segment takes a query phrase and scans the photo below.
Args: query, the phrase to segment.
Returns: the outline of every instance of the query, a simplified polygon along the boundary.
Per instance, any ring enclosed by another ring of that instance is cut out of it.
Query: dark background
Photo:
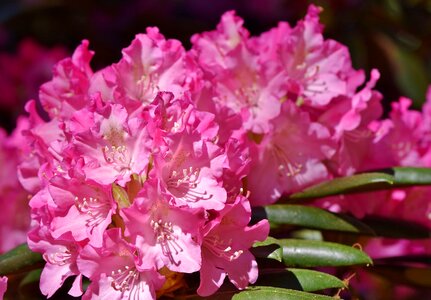
[[[128,0],[0,0],[0,53],[16,53],[21,41],[29,37],[48,49],[60,45],[67,48],[70,54],[82,39],[90,39],[90,48],[96,51],[92,65],[95,70],[118,61],[121,56],[121,49],[129,45],[136,33],[144,32],[147,26],[157,26],[167,38],[175,38],[181,40],[186,48],[190,47],[190,38],[193,33],[214,29],[222,13],[233,8],[245,21],[245,25],[252,34],[258,34],[275,26],[281,19],[293,24],[305,15],[308,4],[312,2],[325,8],[320,18],[325,27],[325,37],[334,39],[348,46],[351,52],[354,66],[368,71],[374,67],[379,69],[382,75],[376,88],[384,94],[386,112],[390,101],[396,100],[402,95],[412,98],[417,109],[424,101],[427,86],[431,78],[431,1],[409,0],[333,0],[319,1],[281,0],[183,0],[154,0],[148,1]],[[9,130],[13,129],[15,117],[22,112],[22,105],[27,99],[23,99],[13,108],[0,108],[1,125]],[[37,94],[36,89],[23,94],[31,98]]]

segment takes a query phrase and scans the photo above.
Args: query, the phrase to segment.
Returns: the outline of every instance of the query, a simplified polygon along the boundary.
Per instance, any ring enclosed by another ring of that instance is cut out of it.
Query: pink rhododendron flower
[[[260,143],[256,147],[256,156],[252,159],[250,172],[248,180],[253,205],[261,205],[276,201],[281,195],[298,191],[311,184],[328,179],[330,175],[323,161],[330,158],[334,151],[334,146],[330,138],[330,134],[327,128],[317,123],[311,122],[307,112],[301,112],[292,102],[285,102],[280,116],[272,122],[274,128],[271,134],[265,135]]]
[[[88,178],[92,179],[102,184],[109,184],[116,182],[123,185],[128,181],[131,174],[136,174],[141,175],[146,173],[149,158],[151,141],[142,119],[137,117],[130,118],[125,108],[118,104],[108,104],[99,110],[93,111],[85,109],[76,112],[70,122],[70,134],[72,135],[70,144],[71,156],[80,157],[85,161],[82,170]],[[82,123],[85,119],[89,123]]]
[[[8,278],[6,276],[2,276],[1,278],[0,276],[0,300],[3,300],[4,295],[7,289],[7,284]]]
[[[131,113],[137,109],[152,102],[159,91],[170,91],[177,97],[181,97],[185,94],[196,92],[199,88],[199,72],[193,60],[189,58],[180,42],[172,39],[166,40],[157,28],[147,28],[146,34],[138,34],[133,41],[130,46],[123,50],[123,58],[117,63],[102,70],[93,78],[90,92],[101,92],[102,98],[106,101],[122,104]]]
[[[90,244],[101,247],[103,240],[103,234],[111,222],[111,218],[116,210],[116,206],[112,196],[112,192],[110,187],[100,185],[90,180],[68,179],[56,176],[51,179],[48,189],[53,200],[59,209],[67,211],[67,215],[56,215],[51,222],[51,230],[54,238],[58,238],[65,233],[70,232],[76,241],[83,241],[88,238]]]
[[[90,84],[90,79],[93,73],[90,66],[90,61],[94,53],[88,50],[89,42],[84,40],[80,46],[76,49],[71,58],[67,58],[59,62],[55,67],[53,71],[53,79],[41,86],[39,97],[42,105],[51,118],[57,117],[62,118],[69,117],[74,111],[84,107],[88,101],[88,91]]]
[[[169,204],[169,195],[161,190],[157,181],[148,182],[145,188],[137,196],[132,206],[122,211],[126,229],[125,233],[136,245],[142,252],[142,268],[155,268],[160,269],[164,266],[173,271],[188,273],[194,272],[199,270],[201,265],[200,250],[200,246],[197,241],[200,240],[200,233],[199,229],[203,226],[205,220],[203,210],[199,209],[197,210],[186,208],[178,208]]]
[[[208,106],[205,102],[210,101],[214,103],[216,113],[223,113],[228,117],[235,114],[242,117],[244,129],[257,133],[265,133],[269,131],[268,122],[279,114],[281,101],[286,94],[284,77],[276,74],[267,72],[265,62],[261,62],[258,55],[249,44],[248,38],[249,34],[242,26],[243,21],[232,12],[227,12],[223,16],[217,30],[192,36],[193,50],[200,67],[204,70],[204,80],[208,81],[210,91],[202,93],[198,103],[202,106]],[[228,109],[223,111],[224,107]]]
[[[310,4],[306,17],[293,28],[282,21],[276,28],[262,34],[256,42],[262,62],[277,61],[276,68],[278,72],[283,72],[288,84],[289,97],[304,104],[319,108],[327,105],[335,97],[345,95],[352,95],[361,82],[363,76],[361,71],[357,71],[352,68],[350,56],[346,47],[332,40],[324,40],[322,34],[323,25],[319,23],[319,14],[322,9]]]
[[[154,167],[148,176],[161,179],[165,189],[171,194],[175,206],[187,206],[195,208],[214,209],[219,210],[223,208],[226,201],[226,191],[222,185],[222,176],[225,165],[226,157],[224,150],[212,141],[216,138],[217,128],[212,114],[197,111],[190,102],[186,102],[182,100],[175,100],[170,95],[162,95],[169,101],[173,99],[173,103],[158,102],[158,105],[163,105],[163,109],[156,107],[154,118],[170,119],[172,127],[165,123],[163,128],[160,132],[160,137],[163,141],[164,149],[154,155]],[[179,110],[171,111],[177,105]],[[159,101],[163,101],[163,97],[159,96]]]
[[[91,279],[92,282],[83,296],[83,299],[141,299],[155,299],[155,290],[162,287],[164,281],[162,276],[153,268],[142,269],[139,265],[140,258],[137,251],[138,249],[121,238],[120,230],[116,229],[110,229],[105,234],[103,247],[95,247],[88,245],[82,250],[78,263],[80,269],[83,275]]]
[[[265,240],[269,232],[269,223],[265,219],[252,226],[247,226],[250,220],[251,209],[247,199],[242,196],[238,196],[234,203],[226,205],[225,209],[221,211],[217,218],[206,224],[204,231],[204,235],[202,251],[202,267],[200,271],[201,282],[197,293],[202,296],[208,296],[215,292],[222,284],[226,276],[229,276],[229,280],[239,289],[243,289],[247,287],[248,283],[253,283],[256,281],[258,274],[257,264],[253,256],[248,250],[254,242]]]

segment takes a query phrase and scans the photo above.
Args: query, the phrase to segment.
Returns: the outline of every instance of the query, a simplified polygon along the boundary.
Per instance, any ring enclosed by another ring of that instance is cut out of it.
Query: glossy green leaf
[[[332,288],[347,288],[343,281],[329,274],[312,270],[304,269],[297,269],[293,268],[285,269],[276,268],[268,269],[265,268],[260,270],[258,279],[255,285],[277,287],[312,292]]]
[[[431,168],[406,167],[396,167],[389,169],[385,170],[387,174],[391,174],[394,178],[394,182],[395,186],[401,186],[424,185],[431,185]]]
[[[311,199],[335,195],[359,192],[369,191],[383,189],[388,189],[394,186],[394,176],[381,172],[374,172],[372,173],[368,173],[358,174],[347,177],[338,178],[307,188],[300,192],[290,195],[289,199]]]
[[[431,185],[431,168],[397,167],[381,170],[374,172],[357,174],[351,176],[338,178],[312,186],[300,192],[290,195],[288,199],[291,200],[297,200],[312,199],[336,195],[371,191],[388,189],[396,187],[402,187],[422,185]]]
[[[263,299],[280,300],[329,300],[334,298],[326,296],[314,294],[288,289],[277,288],[260,286],[254,286],[256,287],[251,287],[239,293],[235,294],[232,298],[232,300],[259,300]]]
[[[316,207],[300,205],[286,205],[280,204],[278,205],[272,205],[264,207],[265,217],[270,223],[295,225],[310,228],[325,230],[343,231],[348,232],[374,234],[371,228],[353,218],[344,217]]]
[[[335,243],[310,240],[282,239],[277,241],[283,249],[283,263],[288,266],[297,267],[312,267],[335,266],[364,265],[372,264],[372,260],[365,252],[353,247]]]
[[[0,256],[0,276],[19,273],[39,268],[44,265],[44,261],[40,253],[36,253],[31,251],[25,243],[4,254]]]
[[[274,238],[269,236],[265,241],[260,242],[256,242],[253,246],[252,251],[255,257],[266,258],[274,259],[280,262],[282,262],[283,258],[283,251],[279,244],[278,245],[278,240]]]

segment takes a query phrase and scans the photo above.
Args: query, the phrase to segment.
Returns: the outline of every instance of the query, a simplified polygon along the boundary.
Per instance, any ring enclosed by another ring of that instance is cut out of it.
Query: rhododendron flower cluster
[[[22,185],[32,196],[30,202],[32,227],[28,235],[28,244],[33,251],[42,253],[46,263],[41,276],[40,287],[43,294],[50,298],[70,276],[74,278],[69,294],[87,299],[149,299],[171,293],[185,286],[184,274],[200,272],[199,296],[214,294],[227,278],[240,290],[257,281],[258,271],[256,260],[249,249],[257,241],[265,240],[269,232],[268,220],[251,223],[251,207],[273,203],[281,197],[322,181],[377,167],[397,165],[428,165],[428,119],[408,110],[408,99],[395,104],[390,120],[379,121],[382,97],[374,88],[380,73],[372,69],[367,82],[365,72],[353,69],[347,47],[335,41],[323,39],[319,16],[320,9],[311,5],[305,18],[293,27],[284,22],[257,37],[251,36],[234,12],[225,13],[215,31],[193,35],[191,49],[186,51],[179,41],[167,39],[155,28],[148,28],[145,34],[138,34],[129,46],[123,50],[120,61],[97,71],[89,65],[94,54],[85,39],[71,57],[63,60],[54,67],[52,80],[41,86],[39,100],[48,118],[40,116],[34,99],[26,104],[29,117],[21,122],[19,138],[25,145],[17,174]],[[319,205],[340,210],[350,210],[338,199],[324,199]],[[414,212],[429,221],[429,208],[426,216],[420,208]],[[91,281],[83,290],[83,277]],[[415,132],[401,138],[402,132]]]
[[[256,281],[258,273],[255,259],[249,250],[255,241],[263,241],[268,235],[269,225],[266,219],[250,226],[251,208],[241,183],[249,168],[249,149],[235,136],[219,140],[219,126],[213,114],[198,109],[192,99],[201,87],[201,73],[196,63],[177,41],[167,40],[154,28],[149,28],[146,34],[137,35],[131,46],[123,51],[123,58],[120,62],[94,73],[89,64],[93,53],[88,50],[88,42],[84,41],[71,58],[63,60],[55,67],[53,79],[41,87],[40,102],[51,120],[45,121],[39,117],[34,100],[28,103],[29,125],[24,134],[32,146],[31,153],[23,160],[19,173],[22,184],[34,195],[30,202],[34,227],[28,234],[28,243],[33,250],[43,253],[46,264],[41,276],[41,291],[51,297],[69,276],[75,276],[74,284],[69,293],[74,296],[82,295],[82,275],[92,280],[82,298],[111,297],[116,300],[131,297],[154,298],[182,286],[182,274],[201,271],[201,282],[197,292],[201,295],[209,295],[215,292],[227,276],[234,285],[241,289]]]

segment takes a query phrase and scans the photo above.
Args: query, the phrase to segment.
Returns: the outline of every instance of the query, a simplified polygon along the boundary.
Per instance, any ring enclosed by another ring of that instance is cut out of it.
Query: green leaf
[[[15,274],[36,269],[41,267],[45,264],[41,254],[37,253],[31,251],[25,243],[0,256],[0,276]]]
[[[371,258],[364,252],[356,248],[336,243],[311,240],[283,239],[277,241],[283,250],[283,263],[288,266],[297,267],[312,267],[335,266],[364,265],[372,264]]]
[[[396,187],[402,187],[424,185],[431,185],[431,168],[397,167],[381,170],[379,170],[374,172],[358,174],[346,177],[341,177],[312,186],[300,192],[292,194],[288,198],[288,200],[302,200],[319,198],[329,196],[361,192],[365,192],[388,189]]]
[[[268,269],[265,268],[259,271],[259,276],[256,284],[262,286],[268,286],[293,289],[302,291],[311,292],[332,288],[346,288],[345,282],[329,274],[307,269],[297,269],[293,268],[285,269],[276,268]]]
[[[384,170],[387,174],[391,174],[394,178],[394,185],[400,187],[404,186],[421,185],[431,185],[431,168],[406,167],[395,167],[390,169]]]
[[[373,234],[372,229],[355,219],[341,216],[316,207],[313,207],[301,205],[286,205],[281,204],[277,205],[272,205],[264,207],[265,217],[270,223],[279,224],[287,224],[300,226],[308,228],[312,228],[324,230],[329,230],[351,232],[358,233]]]
[[[338,178],[312,186],[300,192],[290,195],[288,199],[312,199],[335,195],[376,190],[392,188],[394,183],[394,176],[381,172],[375,172],[371,173],[365,173],[353,175],[351,176]]]
[[[312,267],[335,266],[364,265],[372,264],[371,258],[364,252],[356,248],[336,243],[313,240],[285,239],[276,239],[272,237],[268,237],[264,242],[256,242],[253,247],[261,247],[271,245],[277,245],[281,248],[272,248],[271,257],[267,256],[265,252],[255,252],[256,248],[252,249],[254,254],[258,257],[270,258],[275,260],[282,261],[285,265],[293,267]]]
[[[280,300],[333,300],[334,298],[327,296],[320,295],[303,292],[289,289],[276,288],[272,287],[256,286],[255,287],[251,287],[239,293],[235,294],[232,298],[232,300],[259,300],[263,299]]]
[[[278,245],[278,240],[272,237],[268,236],[266,240],[261,242],[256,242],[251,250],[255,257],[274,259],[280,262],[282,262],[283,256],[283,251],[279,244]]]

